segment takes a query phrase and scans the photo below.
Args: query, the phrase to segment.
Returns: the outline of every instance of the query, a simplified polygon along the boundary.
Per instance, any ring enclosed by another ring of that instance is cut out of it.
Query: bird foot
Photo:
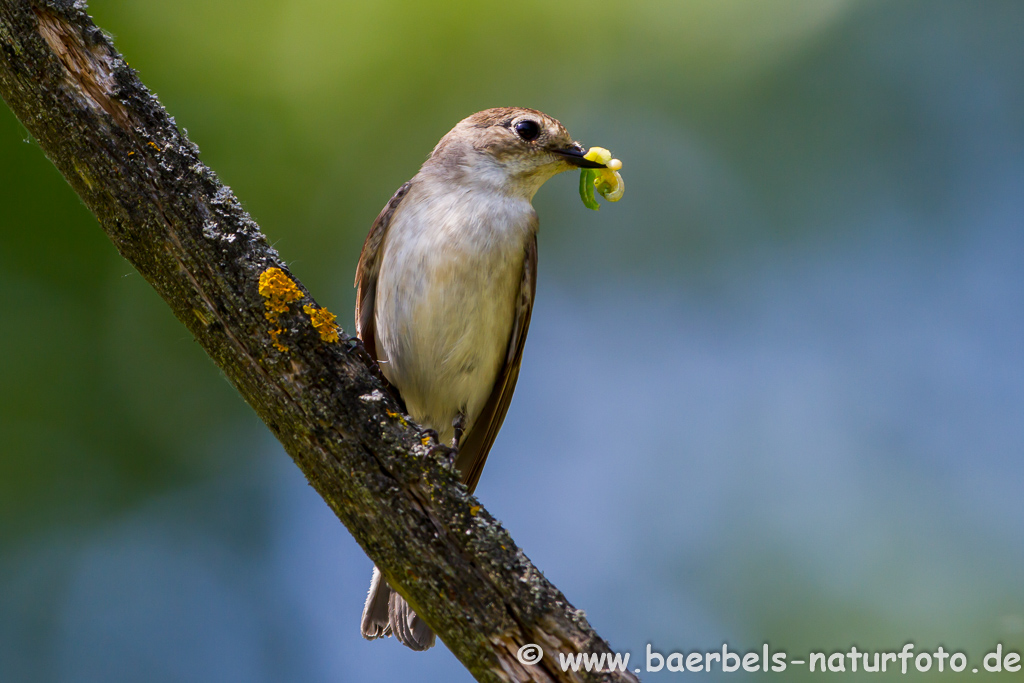
[[[424,428],[419,433],[420,439],[423,446],[430,446],[432,441],[435,445],[440,443],[439,435],[436,430],[429,428]]]
[[[449,466],[454,464],[458,451],[457,446],[450,446],[440,443],[439,436],[435,429],[425,428],[420,433],[421,444],[429,446],[427,456],[443,456],[447,458]]]
[[[453,466],[455,462],[458,452],[458,448],[449,446],[444,444],[435,444],[428,449],[428,456],[435,456],[440,455],[446,458],[449,465]]]

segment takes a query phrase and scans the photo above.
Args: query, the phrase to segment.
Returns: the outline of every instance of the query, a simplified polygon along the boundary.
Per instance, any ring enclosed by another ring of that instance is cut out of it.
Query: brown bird
[[[442,138],[418,173],[399,189],[377,217],[365,241],[356,272],[356,330],[363,343],[402,398],[413,420],[436,432],[441,443],[451,443],[461,481],[473,492],[507,411],[518,376],[535,293],[538,219],[530,201],[538,190],[552,176],[576,167],[605,168],[604,164],[582,158],[585,151],[557,120],[533,109],[497,107],[468,116]],[[393,591],[375,567],[361,622],[362,635],[369,639],[394,634],[400,642],[417,651],[433,646],[435,635],[399,594]]]

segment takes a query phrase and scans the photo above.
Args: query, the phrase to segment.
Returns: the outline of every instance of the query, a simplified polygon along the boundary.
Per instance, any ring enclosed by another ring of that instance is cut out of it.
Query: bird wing
[[[411,180],[400,187],[382,210],[372,225],[363,246],[357,266],[354,285],[357,290],[355,313],[356,332],[366,350],[374,360],[379,360],[376,347],[375,308],[377,281],[380,270],[383,243],[392,218],[399,205],[411,187]]]
[[[459,444],[456,466],[471,493],[477,485],[489,452],[507,412],[518,377],[523,351],[531,316],[536,286],[537,258],[537,243],[535,234],[528,242],[525,250],[520,288],[517,300],[514,323],[511,331],[505,363],[499,371],[494,388],[482,410]]]

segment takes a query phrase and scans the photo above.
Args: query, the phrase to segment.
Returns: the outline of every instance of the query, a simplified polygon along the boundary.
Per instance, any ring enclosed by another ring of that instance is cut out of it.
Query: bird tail
[[[402,596],[392,590],[378,569],[374,567],[369,591],[362,615],[361,632],[364,638],[371,639],[393,635],[403,644],[415,651],[423,651],[435,645],[435,634],[412,609]]]

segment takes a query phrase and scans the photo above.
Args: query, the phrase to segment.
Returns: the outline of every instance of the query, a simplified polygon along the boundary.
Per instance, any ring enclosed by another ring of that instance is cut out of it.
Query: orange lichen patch
[[[470,513],[472,516],[476,516],[482,508],[482,507],[478,505],[475,505],[470,507]]]
[[[430,447],[432,444],[432,440],[431,436],[427,435],[423,435],[420,439],[421,443],[424,447]]]
[[[265,305],[268,310],[264,314],[266,319],[271,323],[276,326],[282,313],[288,312],[289,304],[300,299],[304,296],[295,284],[280,268],[272,267],[267,269],[260,275],[258,292],[266,299]],[[278,351],[284,353],[289,351],[288,347],[280,342],[280,335],[287,331],[282,327],[276,327],[269,332],[272,343]]]
[[[283,353],[289,352],[289,348],[280,342],[279,337],[282,334],[286,331],[284,328],[278,328],[276,329],[272,329],[269,333],[274,347],[279,351]]]
[[[336,316],[323,308],[317,309],[310,305],[304,305],[303,310],[310,318],[313,326],[318,332],[322,340],[329,343],[333,343],[339,341],[339,332],[340,328],[336,322]]]
[[[160,148],[155,142],[151,141],[150,140],[147,144],[152,147],[158,151],[160,150]]]
[[[289,304],[303,298],[303,294],[289,277],[280,268],[272,267],[261,273],[259,281],[259,294],[268,300],[264,303],[267,309],[265,316],[271,323],[276,323],[279,315],[288,311]]]
[[[397,418],[403,427],[408,426],[408,422],[405,419],[400,413],[388,410],[387,409],[386,413],[389,417],[393,418]]]

